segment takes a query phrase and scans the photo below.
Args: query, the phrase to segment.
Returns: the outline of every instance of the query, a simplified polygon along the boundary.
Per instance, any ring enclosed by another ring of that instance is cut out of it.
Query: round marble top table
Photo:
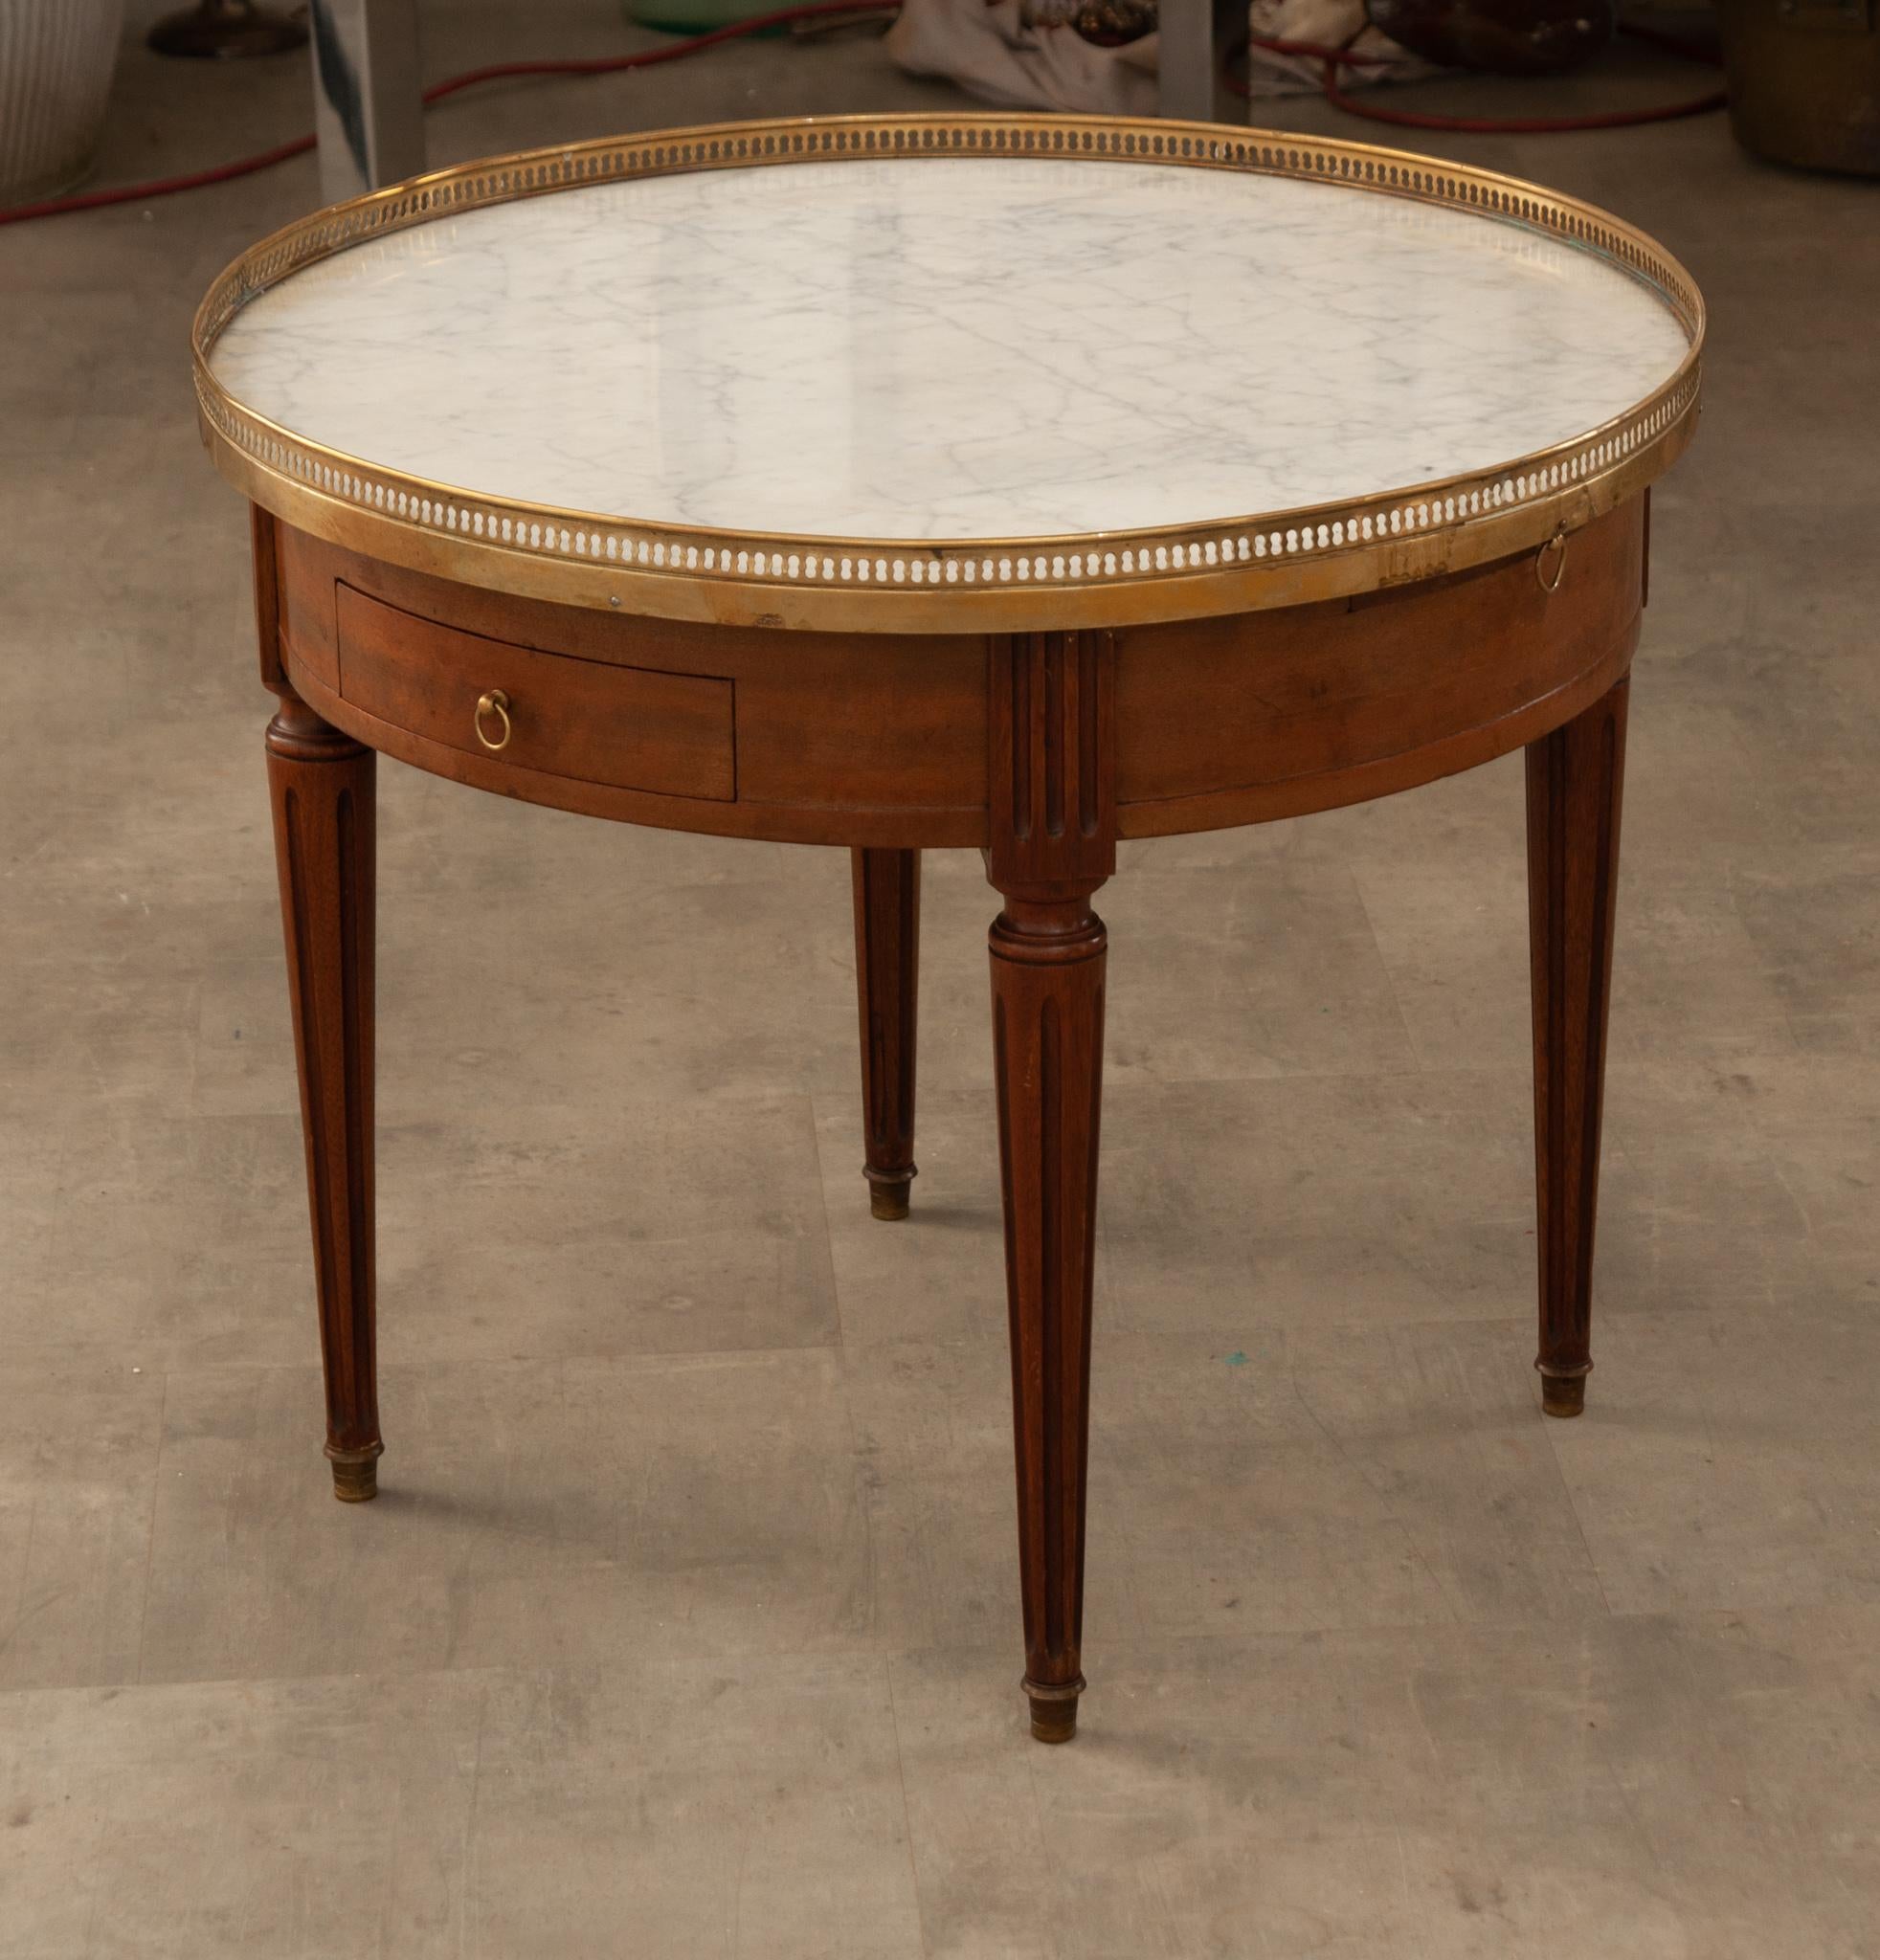
[[[1703,308],[1690,278],[1654,242],[1596,209],[1485,171],[1360,145],[1203,124],[978,115],[783,122],[651,134],[464,165],[315,214],[254,247],[215,281],[194,325],[195,377],[205,442],[252,504],[262,680],[280,700],[266,743],[303,1105],[331,1460],[339,1497],[375,1493],[372,1016],[375,752],[504,794],[642,824],[852,849],[867,1178],[877,1217],[909,1215],[921,849],[977,846],[1002,904],[991,929],[993,1013],[1011,1325],[1026,1691],[1039,1738],[1069,1737],[1080,1693],[1085,1467],[1106,932],[1090,905],[1123,838],[1249,823],[1385,794],[1526,746],[1534,1022],[1541,1407],[1561,1416],[1582,1408],[1627,679],[1645,598],[1648,488],[1696,424]]]

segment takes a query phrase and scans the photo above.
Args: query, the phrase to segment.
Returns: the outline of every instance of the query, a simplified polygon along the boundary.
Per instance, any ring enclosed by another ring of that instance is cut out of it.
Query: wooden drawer
[[[736,799],[732,682],[728,679],[641,669],[540,651],[438,625],[340,584],[337,590],[338,691],[344,701],[387,723],[434,742],[516,768],[645,791],[728,802]],[[493,689],[506,694],[513,735],[495,756],[479,741],[475,716],[479,698]]]

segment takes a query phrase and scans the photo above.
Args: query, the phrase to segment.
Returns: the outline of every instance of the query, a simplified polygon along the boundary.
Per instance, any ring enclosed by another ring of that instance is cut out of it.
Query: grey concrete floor
[[[12,1960],[94,1956],[765,1955],[1779,1960],[1880,1953],[1880,1300],[1873,1195],[1880,1033],[1880,669],[1874,657],[1876,192],[1758,167],[1713,120],[1600,138],[1453,142],[1449,151],[1586,193],[1654,231],[1692,266],[1715,310],[1706,428],[1655,503],[1653,596],[1636,675],[1592,1386],[1584,1421],[1545,1424],[1534,1397],[1522,801],[1517,759],[1393,802],[1272,828],[1133,848],[1102,902],[1113,937],[1083,1734],[1055,1752],[1024,1736],[982,937],[993,901],[971,856],[929,860],[916,1216],[874,1225],[861,1176],[844,858],[603,827],[382,770],[381,1194],[384,1497],[362,1510],[329,1498],[240,507],[195,443],[185,329],[206,281],[238,247],[312,201],[310,163],[190,197],[0,234],[9,359],[0,374],[0,1949]],[[433,116],[433,158],[738,113],[951,101],[853,41],[739,49],[637,78],[491,89]],[[302,68],[170,68],[130,52],[103,172],[123,179],[230,156],[303,123]],[[602,4],[434,13],[429,66],[618,45],[617,15]],[[1669,92],[1632,62],[1614,93]]]

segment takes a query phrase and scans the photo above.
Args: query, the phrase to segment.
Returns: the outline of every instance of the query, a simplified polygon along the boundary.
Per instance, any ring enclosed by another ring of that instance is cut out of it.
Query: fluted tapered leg
[[[874,1217],[892,1220],[907,1217],[910,1182],[917,1173],[913,1156],[915,1098],[921,859],[919,851],[855,848],[852,854],[865,1143],[865,1171]]]
[[[357,1503],[376,1495],[376,1460],[382,1451],[376,1398],[374,1305],[373,1059],[375,826],[375,754],[325,722],[281,684],[280,709],[267,730],[266,747],[300,1080],[327,1414],[327,1447],[337,1498]]]
[[[1019,635],[991,644],[989,878],[1004,901],[989,938],[1010,1327],[1027,1693],[1033,1736],[1049,1743],[1070,1740],[1085,1682],[1081,1667],[1092,1301],[1107,937],[1089,900],[1114,869],[1113,642],[1107,633]]]
[[[1006,1248],[1027,1692],[1034,1736],[1053,1743],[1072,1736],[1083,1681],[1081,1659],[1092,1293],[1107,940],[1102,923],[1083,900],[1048,904],[1008,902],[990,933],[996,1074]]]
[[[1623,679],[1591,708],[1527,749],[1528,840],[1534,1056],[1540,1370],[1545,1413],[1558,1417],[1580,1414],[1590,1369],[1590,1313],[1628,684]]]

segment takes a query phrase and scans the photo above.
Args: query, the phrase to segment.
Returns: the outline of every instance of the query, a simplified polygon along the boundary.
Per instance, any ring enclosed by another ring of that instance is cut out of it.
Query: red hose
[[[427,106],[468,87],[502,78],[536,76],[591,76],[649,67],[679,59],[724,42],[800,20],[832,15],[885,11],[884,0],[809,0],[652,49],[622,56],[587,59],[541,60],[496,64],[451,77],[423,91],[422,100]],[[0,226],[66,213],[151,199],[246,176],[313,149],[316,138],[309,133],[264,151],[235,161],[183,175],[58,197],[0,211]]]
[[[1315,59],[1323,63],[1322,86],[1327,100],[1338,109],[1354,117],[1395,126],[1446,133],[1488,134],[1555,134],[1631,126],[1682,119],[1724,108],[1727,99],[1723,89],[1670,104],[1556,118],[1464,118],[1391,108],[1355,100],[1339,85],[1339,70],[1380,65],[1380,57],[1323,44],[1255,35],[1248,42],[1265,51]],[[1621,22],[1622,31],[1691,60],[1714,61],[1716,57],[1655,28]],[[1244,83],[1236,86],[1245,96]]]
[[[0,225],[158,197],[244,176],[313,149],[316,139],[309,133],[271,149],[242,159],[191,173],[145,183],[69,195],[0,210]]]
[[[1323,80],[1326,100],[1346,113],[1376,122],[1421,130],[1478,134],[1555,134],[1623,127],[1683,119],[1724,108],[1728,98],[1720,89],[1675,103],[1556,118],[1465,118],[1426,114],[1354,101],[1337,83],[1338,62],[1327,61]]]
[[[898,11],[897,0],[809,0],[809,4],[795,5],[727,24],[660,47],[628,56],[497,64],[455,76],[425,90],[422,100],[428,105],[470,86],[496,79],[521,76],[589,76],[649,67],[683,58],[717,44],[804,19],[850,13],[881,13]]]

